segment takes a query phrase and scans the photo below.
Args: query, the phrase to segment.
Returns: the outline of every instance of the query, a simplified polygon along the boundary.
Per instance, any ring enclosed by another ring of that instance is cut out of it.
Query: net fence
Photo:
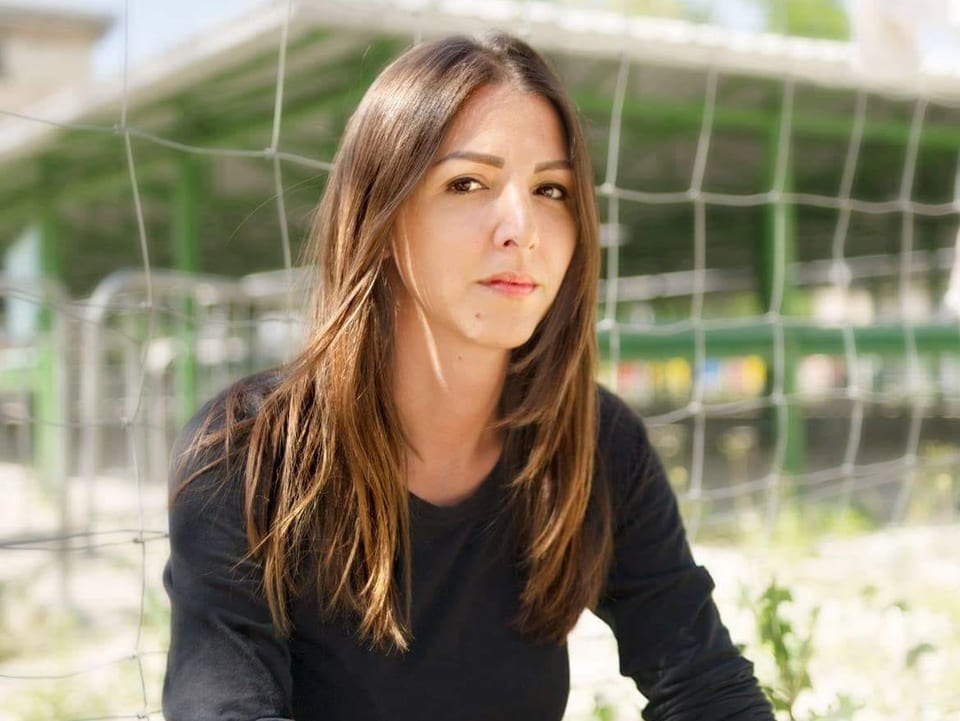
[[[693,540],[774,539],[792,523],[823,533],[956,520],[960,383],[957,323],[943,304],[960,214],[960,106],[922,92],[896,94],[820,84],[791,72],[743,73],[704,63],[664,67],[636,56],[633,20],[615,13],[590,16],[613,29],[586,46],[607,45],[602,54],[549,47],[558,34],[577,38],[576,11],[539,3],[493,4],[471,18],[446,7],[374,6],[391,18],[403,16],[413,32],[383,47],[370,41],[359,58],[364,72],[343,82],[360,85],[403,45],[451,28],[509,25],[549,52],[581,107],[597,172],[605,256],[599,317],[602,380],[640,408],[680,497],[687,528]],[[78,296],[60,284],[5,276],[2,285],[9,340],[3,351],[2,420],[4,507],[0,512],[0,605],[6,639],[0,643],[0,718],[89,719],[158,718],[168,610],[159,577],[166,554],[166,470],[170,441],[193,408],[232,379],[287,360],[307,332],[297,307],[310,275],[294,265],[308,215],[333,155],[316,153],[316,135],[334,141],[356,95],[345,94],[344,109],[303,121],[300,97],[325,90],[302,82],[319,45],[334,63],[356,43],[356,33],[292,34],[292,19],[322,23],[322,13],[287,2],[272,6],[273,58],[247,65],[238,83],[264,79],[271,88],[266,147],[231,143],[231,130],[176,135],[127,84],[127,62],[114,122],[95,123],[4,110],[14,135],[40,127],[74,138],[65,166],[94,167],[106,150],[123,155],[124,183],[84,195],[92,228],[116,221],[128,245],[95,262],[93,290]],[[213,160],[222,182],[249,182],[262,203],[224,208],[220,231],[231,240],[204,260],[198,248],[162,249],[156,234],[203,235],[188,219],[200,193],[192,168]],[[188,220],[164,220],[170,209],[156,202],[156,156],[161,151],[177,171],[181,195],[171,200]],[[569,715],[588,712],[586,700],[611,684],[605,672],[577,670]],[[259,242],[260,273],[200,274],[199,267],[230,267],[229,255],[243,255],[247,236]],[[68,238],[67,221],[40,203],[40,238]],[[214,84],[204,90],[229,113],[231,95]]]

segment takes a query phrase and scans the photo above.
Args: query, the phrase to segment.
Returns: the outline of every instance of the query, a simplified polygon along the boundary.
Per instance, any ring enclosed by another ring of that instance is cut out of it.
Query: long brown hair
[[[244,419],[239,394],[227,398],[225,421],[200,439],[200,446],[221,448],[221,460],[242,459],[246,529],[251,553],[263,564],[265,596],[277,628],[290,633],[289,602],[304,590],[303,568],[311,568],[325,612],[345,615],[356,623],[361,638],[378,647],[405,649],[409,643],[410,565],[408,499],[403,474],[406,446],[395,403],[391,378],[394,302],[386,252],[397,211],[428,168],[454,116],[472,93],[483,85],[505,83],[550,101],[566,134],[574,176],[574,204],[579,239],[555,302],[528,342],[513,351],[500,403],[499,424],[505,435],[504,466],[513,471],[510,501],[525,582],[515,626],[534,641],[562,641],[584,609],[597,603],[611,554],[609,511],[604,484],[594,484],[597,402],[594,380],[596,357],[594,320],[599,263],[598,224],[592,170],[573,105],[559,80],[540,56],[524,42],[500,32],[479,39],[457,36],[412,48],[387,67],[369,89],[348,124],[315,219],[308,252],[318,271],[312,334],[303,352],[282,370],[279,381],[253,415]]]

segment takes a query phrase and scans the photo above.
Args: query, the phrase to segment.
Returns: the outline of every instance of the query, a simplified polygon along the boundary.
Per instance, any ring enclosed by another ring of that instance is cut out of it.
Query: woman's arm
[[[172,499],[170,510],[170,557],[164,572],[164,584],[172,604],[171,637],[163,695],[163,710],[168,721],[260,721],[291,718],[291,692],[290,659],[287,644],[275,632],[261,586],[262,573],[258,563],[245,557],[247,545],[243,522],[243,486],[241,477],[224,478],[221,465],[196,477]],[[179,463],[182,452],[189,446],[207,407],[189,424],[175,443],[170,488],[177,489],[202,463],[194,458]]]
[[[733,644],[712,599],[713,582],[706,570],[695,564],[687,541],[674,494],[640,420],[620,399],[602,390],[600,454],[614,503],[614,560],[597,614],[614,630],[618,644],[621,673],[631,677],[649,702],[643,716],[649,721],[773,720],[772,710],[755,679],[752,666]]]

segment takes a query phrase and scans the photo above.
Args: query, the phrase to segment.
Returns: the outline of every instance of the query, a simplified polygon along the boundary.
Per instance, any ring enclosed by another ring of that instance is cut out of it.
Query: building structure
[[[268,3],[129,70],[125,78],[76,85],[0,119],[0,245],[34,227],[44,277],[72,298],[85,298],[117,269],[151,267],[234,279],[294,265],[344,123],[366,87],[386,63],[415,40],[499,26],[522,33],[548,54],[570,87],[583,116],[595,165],[607,239],[601,347],[618,360],[686,358],[698,370],[710,358],[758,356],[766,360],[769,378],[763,398],[788,405],[787,467],[801,467],[804,425],[793,404],[797,363],[808,355],[906,357],[913,346],[924,356],[957,351],[957,327],[930,314],[905,320],[900,310],[919,294],[940,306],[959,215],[954,181],[960,141],[960,69],[930,66],[908,75],[880,76],[863,68],[852,44],[735,31],[677,21],[635,17],[544,2],[409,2],[307,0]],[[169,334],[174,341],[152,355],[177,370],[169,380],[181,420],[224,374],[215,371],[226,352],[200,353],[196,307],[185,306],[179,320],[154,324],[153,347]],[[872,298],[865,320],[821,322],[810,316],[811,293],[820,286]],[[198,303],[197,292],[173,283],[169,303]],[[691,387],[682,413],[689,419],[703,410]],[[23,386],[23,369],[6,369],[7,385]],[[891,297],[905,298],[888,314],[883,303]]]

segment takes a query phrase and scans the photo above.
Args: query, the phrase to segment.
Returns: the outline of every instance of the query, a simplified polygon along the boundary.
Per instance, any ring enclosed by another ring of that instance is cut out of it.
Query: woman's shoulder
[[[168,524],[173,578],[180,584],[192,584],[191,578],[229,572],[232,584],[237,578],[234,573],[248,551],[246,531],[244,466],[246,446],[246,427],[243,422],[254,418],[272,389],[276,388],[281,377],[278,371],[272,370],[245,377],[234,382],[204,404],[184,426],[173,445],[170,458]]]
[[[181,435],[201,429],[215,430],[221,428],[230,420],[242,420],[254,417],[259,410],[267,396],[277,387],[282,378],[282,369],[272,368],[236,380],[207,401],[202,406],[186,424]]]
[[[619,486],[623,493],[627,489],[622,487],[647,479],[649,475],[661,472],[659,462],[643,421],[638,413],[617,394],[598,384],[598,418],[597,457],[598,467],[614,486]]]
[[[191,441],[197,434],[220,430],[229,423],[249,419],[256,415],[266,398],[278,385],[282,377],[282,369],[274,368],[249,375],[233,382],[203,404],[200,408],[184,426],[177,439]]]
[[[269,394],[275,389],[282,379],[282,369],[274,368],[244,377],[232,383],[206,402],[200,408],[179,432],[172,446],[170,458],[170,491],[176,493],[182,485],[204,468],[237,453],[241,448],[242,435],[232,431],[256,416]]]
[[[649,443],[644,423],[637,411],[633,408],[617,394],[601,385],[597,384],[598,401],[597,405],[598,425],[598,447],[601,451],[611,447],[621,447],[625,444],[633,444],[640,443],[644,445]]]

